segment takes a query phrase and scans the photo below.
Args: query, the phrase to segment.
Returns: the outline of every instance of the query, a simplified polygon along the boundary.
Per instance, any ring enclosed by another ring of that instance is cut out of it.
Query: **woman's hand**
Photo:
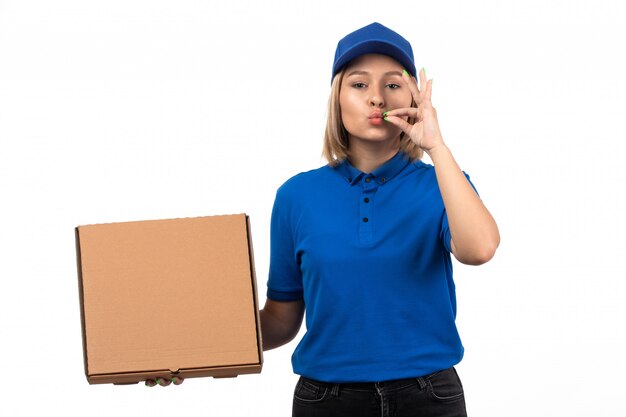
[[[163,386],[168,386],[173,383],[175,385],[179,385],[183,383],[184,379],[179,377],[172,377],[171,379],[159,377],[155,380],[149,379],[145,381],[145,385],[151,387],[158,385]]]
[[[488,261],[493,257],[500,242],[499,232],[495,221],[455,161],[450,151],[444,143],[439,128],[436,112],[431,103],[432,80],[427,82],[424,69],[419,72],[421,91],[418,87],[417,82],[405,72],[402,77],[410,91],[417,107],[395,109],[388,112],[385,119],[397,126],[410,137],[412,141],[429,154],[435,169],[437,181],[445,207],[451,233],[450,248],[455,257],[462,263],[470,265],[479,265]],[[404,120],[407,116],[416,120],[413,125]]]
[[[410,91],[413,99],[417,106],[392,110],[385,113],[385,120],[399,127],[415,143],[426,152],[429,153],[438,146],[444,145],[443,139],[439,128],[436,111],[432,105],[431,99],[432,91],[432,79],[427,81],[424,68],[419,73],[421,91],[419,87],[416,79],[410,75],[407,71],[403,71],[403,80]],[[412,125],[403,119],[407,116],[413,118],[416,122]]]

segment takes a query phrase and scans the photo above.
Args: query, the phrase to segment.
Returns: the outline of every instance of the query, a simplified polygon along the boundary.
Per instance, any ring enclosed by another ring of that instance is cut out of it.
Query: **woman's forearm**
[[[264,351],[273,349],[289,342],[296,336],[301,326],[305,309],[303,300],[288,302],[280,302],[269,299],[267,300],[264,308],[260,310],[260,316],[262,332],[263,348]]]
[[[451,152],[444,144],[427,152],[434,164],[438,183],[445,207],[449,224],[452,242],[452,247],[454,255],[459,261],[465,264],[478,265],[489,261],[493,256],[500,240],[497,224],[474,190],[454,159]]]

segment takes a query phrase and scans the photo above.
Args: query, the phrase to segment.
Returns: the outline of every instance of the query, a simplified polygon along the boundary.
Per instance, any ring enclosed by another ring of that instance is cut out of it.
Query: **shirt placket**
[[[371,174],[364,176],[361,180],[361,186],[362,190],[360,195],[359,210],[359,237],[360,243],[365,244],[373,243],[373,225],[376,220],[373,216],[373,206],[375,194],[378,188],[378,184],[375,180],[373,176]]]

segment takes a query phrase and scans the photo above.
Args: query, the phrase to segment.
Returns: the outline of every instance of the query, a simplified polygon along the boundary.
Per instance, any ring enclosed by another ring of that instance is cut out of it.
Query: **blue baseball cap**
[[[333,65],[332,72],[331,83],[335,75],[347,64],[352,60],[362,55],[371,53],[382,54],[392,57],[400,63],[412,76],[416,76],[416,70],[412,48],[409,42],[399,34],[377,22],[374,22],[347,35],[338,42]]]

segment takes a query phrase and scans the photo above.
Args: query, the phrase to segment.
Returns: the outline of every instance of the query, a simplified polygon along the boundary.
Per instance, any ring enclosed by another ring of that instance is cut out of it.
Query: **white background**
[[[84,377],[73,227],[84,224],[247,212],[251,217],[261,306],[265,301],[269,250],[269,219],[276,188],[292,175],[322,165],[321,146],[335,45],[343,35],[376,20],[394,29],[412,42],[418,66],[434,79],[433,98],[444,137],[462,168],[469,173],[500,227],[502,243],[495,258],[481,268],[455,264],[459,327],[467,352],[458,369],[465,386],[468,411],[473,416],[625,416],[624,392],[626,293],[624,258],[624,172],[626,95],[624,53],[626,6],[620,1],[348,1],[344,2],[141,0],[0,0],[0,301],[1,415],[25,416],[52,412],[56,415],[290,415],[295,376],[289,358],[303,332],[289,345],[265,353],[263,373],[226,380],[192,379],[177,387],[88,385]],[[177,309],[181,303],[174,301],[154,308]]]

